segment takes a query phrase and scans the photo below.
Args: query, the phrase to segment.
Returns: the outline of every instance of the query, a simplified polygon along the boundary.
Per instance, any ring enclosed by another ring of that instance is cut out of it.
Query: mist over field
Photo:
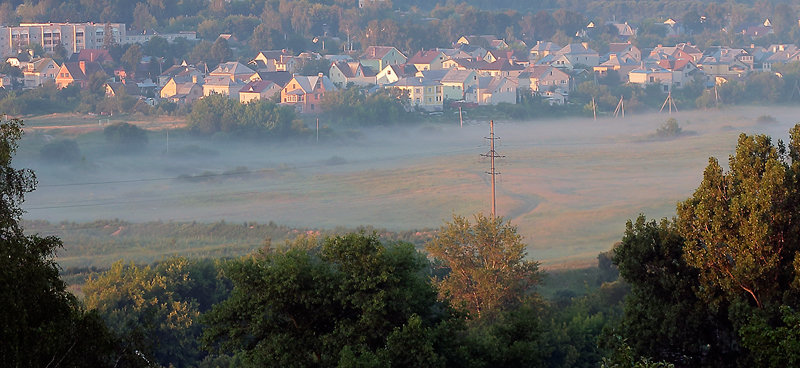
[[[452,124],[401,125],[348,132],[335,126],[336,136],[300,142],[258,143],[225,139],[200,139],[172,130],[167,144],[167,130],[151,131],[146,151],[132,154],[114,154],[99,131],[76,137],[83,159],[67,166],[47,163],[38,157],[41,145],[74,132],[46,128],[44,123],[31,119],[14,166],[34,169],[40,182],[37,190],[25,197],[26,220],[85,222],[113,218],[135,222],[160,221],[193,222],[270,222],[293,226],[319,228],[368,225],[396,230],[437,228],[454,213],[464,215],[490,210],[489,160],[479,155],[487,151],[488,122],[469,121],[460,129],[455,115]],[[722,110],[673,113],[684,134],[674,137],[660,137],[655,134],[670,114],[629,115],[624,119],[566,119],[519,122],[495,121],[495,133],[499,135],[497,169],[500,173],[497,190],[498,214],[512,219],[529,245],[529,256],[549,264],[589,262],[621,238],[626,221],[644,212],[650,219],[674,215],[676,202],[687,198],[698,185],[711,155],[726,163],[740,133],[765,133],[787,141],[789,128],[799,120],[800,108],[739,107]],[[761,115],[774,116],[774,123],[757,122]]]

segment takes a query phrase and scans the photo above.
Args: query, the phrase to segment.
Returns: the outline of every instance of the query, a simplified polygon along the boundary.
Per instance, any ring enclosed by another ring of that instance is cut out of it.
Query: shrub
[[[81,158],[81,153],[76,141],[67,139],[52,142],[47,144],[40,149],[40,156],[43,160],[54,163],[69,163],[79,161]]]
[[[129,123],[121,122],[110,125],[104,129],[104,135],[107,142],[111,145],[113,150],[119,152],[128,152],[142,150],[148,142],[147,132],[143,129]]]

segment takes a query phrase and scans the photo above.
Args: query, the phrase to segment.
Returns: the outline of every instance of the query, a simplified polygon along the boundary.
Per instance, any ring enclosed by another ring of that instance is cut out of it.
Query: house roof
[[[140,95],[141,91],[140,90],[135,83],[110,82],[112,83],[107,83],[107,87],[112,91],[114,95],[118,95],[122,93],[132,96]]]
[[[394,49],[396,50],[396,48],[392,46],[369,46],[361,56],[360,59],[381,59]]]
[[[429,86],[438,85],[438,82],[421,77],[404,77],[393,83],[389,86],[402,87],[406,87]]]
[[[440,51],[434,50],[429,50],[427,51],[420,51],[415,54],[412,58],[408,59],[407,64],[429,64],[436,60],[440,55],[444,55]]]
[[[478,88],[483,90],[487,90],[493,92],[500,88],[504,84],[512,81],[504,77],[478,77]]]
[[[281,59],[282,56],[291,56],[286,49],[281,49],[283,50],[264,50],[258,52],[257,56],[260,55],[269,60],[277,60]]]
[[[78,54],[76,61],[80,61],[95,62],[102,63],[107,61],[111,62],[113,59],[108,51],[104,49],[82,49]]]
[[[441,79],[441,83],[462,83],[468,78],[476,72],[469,70],[450,69]]]
[[[489,62],[482,60],[477,60],[465,58],[458,59],[450,59],[456,63],[459,67],[467,69],[476,69],[474,70],[482,69],[489,65]]]
[[[303,93],[313,93],[317,83],[321,77],[321,84],[323,88],[327,91],[335,90],[336,88],[329,78],[319,75],[317,76],[296,76],[293,78],[298,84]]]
[[[393,65],[390,65],[383,69],[389,68],[399,77],[409,76],[413,76],[418,72],[415,66],[411,64],[397,64]]]
[[[258,79],[271,81],[280,86],[285,86],[293,77],[291,73],[284,71],[277,71],[273,72],[258,72],[253,74],[252,79],[256,74],[258,77]]]
[[[501,71],[513,71],[522,70],[525,68],[522,66],[514,63],[508,59],[497,59],[496,61],[488,64],[480,70]]]
[[[673,60],[666,59],[660,60],[657,64],[663,68],[674,71],[683,70],[687,68],[692,63],[690,59],[683,58],[681,59],[671,59]]]
[[[105,72],[100,64],[96,62],[69,62],[65,62],[62,67],[66,68],[70,75],[72,76],[73,80],[88,80],[88,76],[89,76],[98,72]],[[83,63],[84,67],[82,70],[81,65]]]
[[[547,41],[537,41],[537,44],[531,48],[531,52],[536,51],[542,51],[540,52],[546,51],[555,52],[562,49],[562,46],[559,45],[555,43]]]
[[[533,65],[535,66],[530,66],[526,68],[524,72],[520,74],[520,78],[531,78],[542,79],[543,75],[551,71],[560,73],[568,77],[568,75],[557,68],[549,65]],[[524,76],[523,74],[528,74]]]
[[[355,61],[351,62],[337,62],[333,63],[342,73],[346,78],[353,78],[358,77],[358,71],[360,70],[363,77],[373,77],[376,73],[372,69],[367,67],[363,67],[360,62]]]
[[[252,81],[246,84],[240,91],[240,93],[261,93],[266,90],[268,90],[272,85],[276,85],[272,81],[264,80],[255,80],[257,81]]]
[[[32,72],[40,73],[46,70],[48,65],[55,64],[56,68],[60,67],[53,59],[49,58],[41,58],[36,60],[29,62],[29,65],[32,65]],[[23,68],[23,72],[30,72],[25,68]]]
[[[250,68],[239,62],[227,62],[225,63],[219,64],[215,70],[211,72],[212,75],[215,74],[241,75],[245,74],[250,75],[254,74],[256,72]]]
[[[587,46],[586,46],[581,43],[572,43],[567,45],[561,49],[556,53],[561,54],[596,54],[596,52]]]
[[[450,70],[443,69],[439,69],[441,70],[432,70],[420,71],[419,74],[421,74],[423,78],[430,80],[439,81],[441,81],[449,71]]]

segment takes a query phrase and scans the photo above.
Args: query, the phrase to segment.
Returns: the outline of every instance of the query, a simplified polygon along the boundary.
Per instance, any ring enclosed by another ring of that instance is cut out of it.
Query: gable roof
[[[439,56],[444,54],[440,51],[434,50],[429,50],[427,51],[420,51],[415,54],[412,58],[408,59],[407,64],[429,64],[436,60]]]
[[[112,63],[113,59],[108,50],[102,49],[84,49],[79,52],[76,61],[96,62],[101,63],[108,61]]]
[[[246,74],[251,75],[256,72],[250,68],[239,62],[227,62],[219,64],[215,70],[210,73],[213,74],[220,74],[239,75]]]
[[[441,83],[462,83],[471,75],[475,73],[473,70],[468,70],[450,69],[441,79]]]
[[[395,50],[397,49],[392,46],[369,46],[361,56],[360,58],[365,59],[381,59],[394,49]],[[398,49],[397,52],[401,54]]]
[[[271,81],[278,85],[282,87],[286,85],[292,78],[292,74],[286,71],[276,71],[274,72],[260,72],[254,73],[251,79],[257,75],[258,79]]]
[[[62,67],[67,69],[73,80],[77,81],[88,80],[88,76],[92,75],[98,72],[105,72],[100,64],[96,62],[65,62]],[[85,66],[82,69],[81,65]]]
[[[525,68],[522,66],[514,63],[508,59],[497,59],[496,61],[488,64],[484,66],[481,70],[502,71],[511,71],[522,70]]]
[[[255,80],[257,81],[252,81],[246,84],[240,91],[240,93],[261,93],[266,90],[270,88],[271,86],[276,84],[271,81],[266,80]]]
[[[596,54],[596,52],[587,46],[581,43],[571,43],[561,49],[557,53],[562,55],[567,54]]]
[[[327,91],[335,90],[336,89],[335,85],[331,82],[329,78],[321,75],[315,76],[294,76],[293,80],[297,82],[299,87],[305,93],[312,93],[315,91],[318,80],[322,87]]]
[[[354,61],[356,62],[335,62],[331,64],[335,65],[339,69],[346,78],[353,78],[358,77],[358,72],[361,71],[361,76],[366,77],[372,77],[376,74],[371,68],[362,66],[360,62]]]

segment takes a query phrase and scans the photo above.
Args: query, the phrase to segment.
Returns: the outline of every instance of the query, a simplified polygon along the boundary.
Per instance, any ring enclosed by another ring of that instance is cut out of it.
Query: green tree
[[[482,214],[476,214],[472,225],[465,217],[455,215],[452,222],[446,223],[440,229],[436,237],[425,246],[430,256],[436,260],[438,266],[447,272],[445,276],[434,281],[440,290],[441,297],[452,300],[455,306],[463,306],[476,319],[491,317],[497,312],[506,308],[517,305],[530,296],[541,277],[537,261],[526,260],[525,245],[515,226],[500,217],[487,217]]]
[[[217,278],[217,271],[213,260],[200,261],[181,258],[171,258],[150,266],[140,267],[120,261],[113,264],[109,270],[98,276],[89,280],[83,289],[88,307],[96,310],[120,338],[122,344],[127,350],[143,354],[148,361],[156,362],[161,366],[187,367],[195,365],[206,356],[199,350],[198,341],[201,335],[200,314],[210,309],[213,304],[226,298],[229,291],[226,284]]]
[[[349,234],[324,239],[320,244],[314,240],[301,239],[285,250],[263,251],[256,255],[231,262],[225,269],[225,275],[233,281],[234,289],[230,298],[214,307],[203,319],[210,327],[204,331],[203,341],[208,348],[240,355],[247,366],[280,366],[284,367],[327,366],[398,366],[402,363],[417,364],[421,358],[434,367],[441,359],[436,352],[439,342],[431,336],[446,336],[447,307],[436,301],[436,292],[428,282],[428,261],[408,243],[381,244],[376,235]]]
[[[793,276],[794,253],[798,250],[796,230],[793,226],[797,204],[792,195],[793,180],[782,146],[776,147],[766,135],[749,136],[742,134],[739,139],[735,154],[729,158],[729,172],[725,173],[715,158],[710,159],[701,184],[690,199],[678,204],[678,230],[686,240],[685,257],[688,264],[698,269],[700,273],[700,283],[708,290],[722,290],[731,300],[745,294],[758,308],[762,308],[765,301],[775,300],[788,285]],[[793,158],[798,156],[796,148],[798,127],[793,130],[791,147]]]
[[[0,365],[8,367],[40,367],[51,366],[76,367],[95,366],[100,367],[113,365],[114,345],[104,325],[94,313],[87,313],[74,296],[66,290],[66,284],[59,278],[59,268],[53,259],[56,250],[63,245],[57,237],[25,236],[19,222],[22,211],[19,207],[26,193],[33,191],[36,185],[36,178],[31,171],[14,169],[10,164],[22,132],[22,121],[11,118],[0,123],[0,169],[2,176],[0,183],[0,283],[0,342]]]
[[[124,66],[128,73],[133,74],[137,71],[137,68],[143,56],[143,52],[141,46],[138,44],[134,44],[129,47],[122,56],[120,61]]]
[[[679,234],[675,223],[664,219],[659,222],[646,220],[642,215],[634,222],[629,221],[621,243],[614,248],[614,262],[619,268],[620,275],[632,288],[625,301],[624,314],[618,332],[627,339],[627,347],[638,356],[645,356],[674,363],[680,366],[734,366],[737,355],[735,339],[736,333],[727,318],[727,310],[723,308],[709,308],[707,301],[697,296],[694,289],[698,286],[699,271],[684,261],[684,238]]]

